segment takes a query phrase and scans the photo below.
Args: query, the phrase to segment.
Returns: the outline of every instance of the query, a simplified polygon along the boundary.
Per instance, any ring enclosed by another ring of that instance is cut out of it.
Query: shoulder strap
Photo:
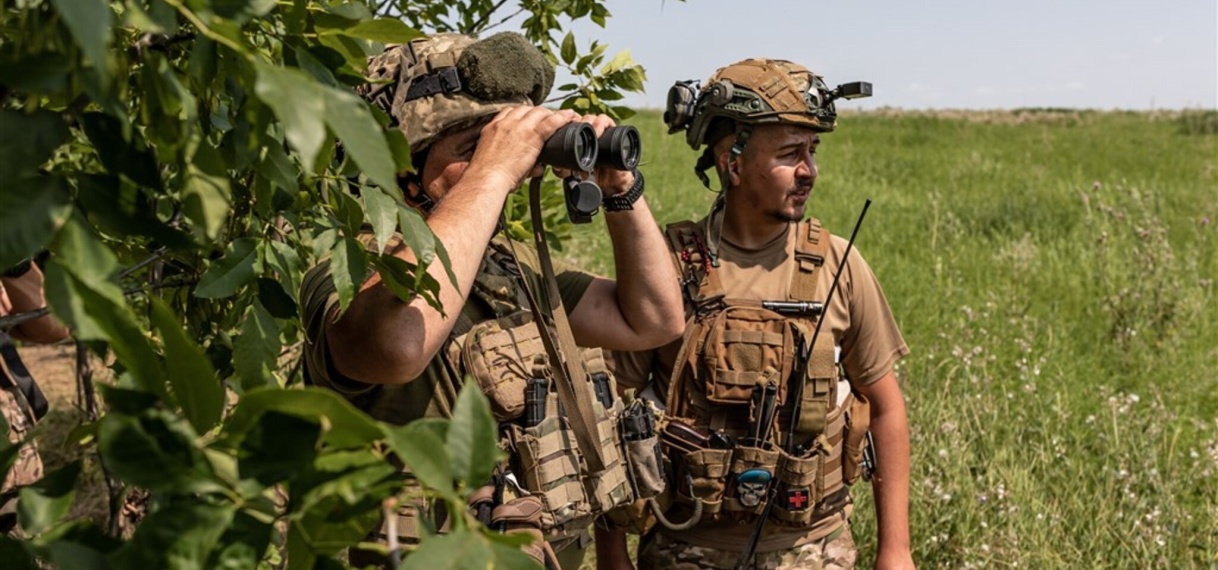
[[[793,272],[788,294],[791,301],[813,301],[819,273],[828,253],[831,240],[829,232],[823,228],[819,220],[815,218],[809,218],[796,226],[797,236],[794,255],[797,266]]]
[[[557,283],[545,238],[540,198],[540,178],[534,178],[530,183],[530,212],[541,275],[543,297],[535,295],[527,277],[521,272],[520,282],[530,300],[529,305],[540,332],[541,339],[551,363],[551,369],[557,388],[559,399],[566,411],[579,448],[592,474],[604,471],[606,463],[597,428],[595,410],[589,376],[583,362],[582,353],[575,343]]]

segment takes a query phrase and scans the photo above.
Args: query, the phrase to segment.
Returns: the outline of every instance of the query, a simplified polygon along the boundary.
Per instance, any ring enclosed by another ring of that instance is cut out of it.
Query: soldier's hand
[[[604,167],[599,167],[594,170],[595,181],[601,189],[604,196],[610,196],[625,193],[631,188],[634,182],[633,172]],[[616,126],[614,120],[605,114],[589,114],[579,118],[580,122],[589,123],[594,129],[598,139],[608,128]],[[570,174],[570,171],[555,168],[554,171],[557,176],[564,177]]]
[[[561,127],[578,119],[578,114],[569,110],[554,111],[541,107],[518,106],[501,110],[484,128],[466,174],[481,177],[488,183],[507,191],[517,188],[526,176],[540,176],[544,171],[544,167],[538,165],[537,161],[546,140]]]

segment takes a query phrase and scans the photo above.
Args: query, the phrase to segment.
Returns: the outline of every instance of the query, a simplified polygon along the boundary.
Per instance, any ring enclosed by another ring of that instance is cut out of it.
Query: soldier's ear
[[[739,172],[740,164],[742,160],[742,156],[737,156],[734,158],[728,158],[732,155],[729,153],[724,153],[723,158],[725,162],[730,181],[732,186],[738,186],[741,182],[741,177]]]

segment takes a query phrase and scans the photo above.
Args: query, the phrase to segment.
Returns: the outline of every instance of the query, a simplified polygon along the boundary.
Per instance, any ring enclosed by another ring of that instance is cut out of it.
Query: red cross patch
[[[785,496],[786,510],[791,511],[799,511],[804,510],[810,507],[809,489],[800,487],[798,488],[789,488],[785,490]]]

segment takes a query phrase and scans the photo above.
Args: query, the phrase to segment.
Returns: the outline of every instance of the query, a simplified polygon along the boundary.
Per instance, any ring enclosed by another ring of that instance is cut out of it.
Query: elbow
[[[662,322],[657,329],[657,346],[662,346],[677,340],[683,336],[685,329],[685,321],[680,318],[671,318]]]
[[[405,384],[422,375],[428,364],[428,358],[424,358],[420,347],[412,343],[402,342],[399,336],[392,334],[378,334],[370,335],[344,330],[341,319],[338,324],[332,326],[329,336],[329,348],[332,361],[337,372],[350,379],[369,384]]]

